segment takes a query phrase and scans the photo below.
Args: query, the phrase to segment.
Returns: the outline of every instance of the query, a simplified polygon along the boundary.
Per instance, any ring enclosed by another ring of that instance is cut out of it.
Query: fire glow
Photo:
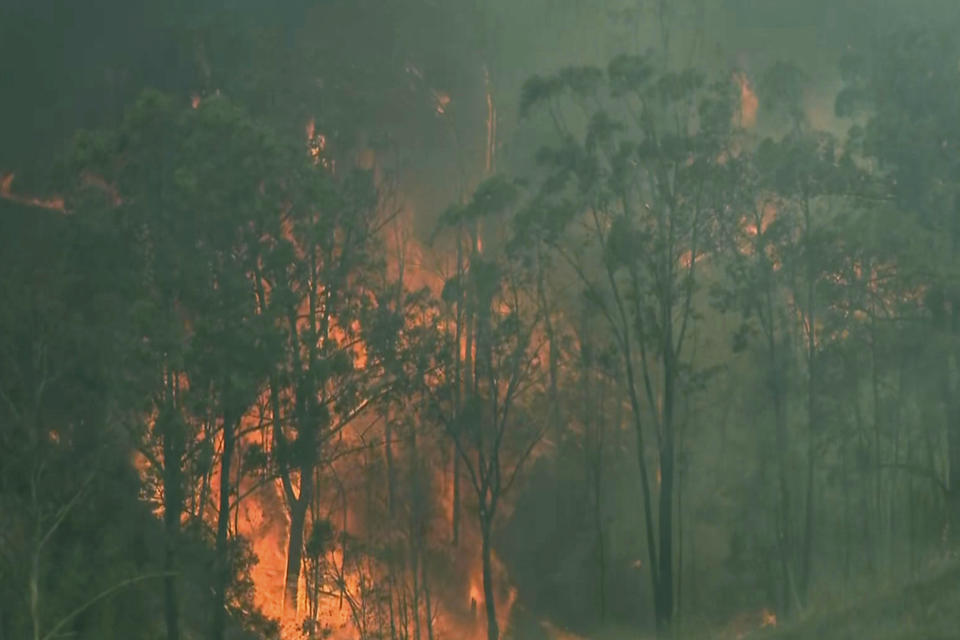
[[[734,79],[739,87],[740,95],[740,124],[745,128],[751,128],[756,124],[756,120],[759,102],[748,77],[745,72],[739,72],[734,75]]]
[[[0,199],[6,200],[26,206],[46,209],[62,213],[66,213],[65,200],[60,196],[38,197],[21,195],[13,192],[12,187],[15,176],[13,172],[0,176]]]

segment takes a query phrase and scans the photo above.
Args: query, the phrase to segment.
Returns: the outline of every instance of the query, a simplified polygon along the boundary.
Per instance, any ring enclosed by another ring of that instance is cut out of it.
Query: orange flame
[[[741,125],[746,128],[752,128],[756,123],[756,119],[759,102],[757,97],[745,72],[738,72],[734,74],[734,79],[739,86],[740,92],[740,109],[739,116]]]
[[[435,108],[437,115],[441,116],[445,114],[451,100],[450,96],[446,92],[433,90],[433,93]]]
[[[65,200],[60,196],[56,195],[44,198],[18,195],[12,192],[12,185],[15,175],[13,172],[0,176],[0,199],[4,199],[9,201],[28,206],[48,209],[62,213],[66,213]]]
[[[777,627],[777,618],[776,613],[765,608],[761,613],[761,628],[772,627]]]

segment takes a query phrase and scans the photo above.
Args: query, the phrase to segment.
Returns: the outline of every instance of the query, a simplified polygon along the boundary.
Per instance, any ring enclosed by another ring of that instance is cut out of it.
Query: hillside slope
[[[861,600],[854,604],[829,612],[816,613],[807,618],[774,630],[750,634],[749,639],[761,640],[960,640],[960,566],[952,566],[933,575]]]

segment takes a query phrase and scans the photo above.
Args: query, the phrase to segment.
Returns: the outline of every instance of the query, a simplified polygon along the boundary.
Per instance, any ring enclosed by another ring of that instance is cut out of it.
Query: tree
[[[375,392],[372,379],[367,373],[361,329],[364,309],[369,306],[369,266],[372,262],[372,244],[380,210],[376,192],[368,172],[357,172],[338,184],[319,166],[302,168],[295,178],[303,190],[283,214],[287,231],[275,239],[281,248],[275,259],[255,267],[259,302],[277,322],[282,338],[279,362],[271,374],[269,391],[275,464],[291,519],[288,548],[284,608],[296,612],[306,517],[313,498],[316,470],[323,464],[325,446],[368,407]]]
[[[644,56],[620,56],[605,69],[569,68],[549,77],[534,77],[524,86],[523,109],[541,107],[552,118],[558,143],[538,154],[547,173],[531,214],[602,314],[616,342],[632,412],[641,482],[642,504],[656,624],[659,632],[667,633],[674,615],[674,529],[677,402],[690,367],[687,334],[697,315],[694,303],[700,261],[707,255],[718,220],[728,213],[735,167],[732,88],[723,82],[707,85],[697,72],[660,72]],[[656,473],[651,475],[647,436],[654,433]]]
[[[0,288],[9,301],[0,313],[0,505],[6,519],[0,538],[0,635],[40,640],[66,633],[82,638],[135,633],[128,616],[139,618],[155,605],[149,592],[132,586],[149,579],[158,581],[163,568],[158,554],[138,552],[141,537],[155,522],[146,507],[138,501],[139,481],[130,461],[133,450],[128,435],[129,425],[141,419],[149,396],[149,375],[135,351],[139,339],[133,327],[136,310],[130,302],[136,287],[136,271],[124,269],[135,261],[135,252],[112,210],[70,216],[2,203],[2,235]],[[160,632],[160,624],[140,621],[140,628]]]
[[[954,372],[957,355],[957,335],[960,328],[960,302],[954,282],[957,276],[960,241],[960,196],[954,178],[960,166],[957,123],[954,114],[960,97],[960,87],[955,66],[957,44],[947,28],[912,28],[888,35],[871,50],[850,52],[841,63],[846,88],[837,97],[836,109],[839,116],[865,116],[865,124],[852,126],[850,136],[857,155],[869,163],[884,186],[882,193],[888,194],[911,224],[911,233],[929,241],[900,266],[904,272],[920,276],[929,286],[924,304],[934,333],[942,345],[940,367],[942,401],[947,409],[944,429],[950,478],[960,477],[952,471],[960,468],[960,405]],[[960,528],[960,492],[951,480],[947,511],[954,537]]]
[[[444,294],[449,299],[462,295],[465,301],[464,318],[473,328],[473,341],[466,346],[472,352],[462,407],[457,401],[461,377],[458,369],[460,344],[451,340],[440,351],[443,376],[437,388],[432,390],[435,415],[443,422],[463,464],[476,500],[477,517],[481,536],[481,563],[488,639],[496,640],[501,636],[496,609],[496,589],[493,565],[493,533],[502,503],[540,439],[544,428],[522,404],[525,393],[537,384],[541,345],[538,335],[540,320],[536,300],[528,300],[523,292],[527,276],[504,251],[505,237],[498,238],[500,249],[488,249],[484,254],[474,246],[468,268],[446,284]],[[493,220],[510,212],[518,195],[516,187],[502,178],[494,177],[481,184],[468,205],[450,209],[444,217],[448,225],[458,227],[461,220],[488,219]]]
[[[220,433],[215,543],[216,557],[211,637],[222,638],[226,624],[226,599],[233,572],[228,546],[230,513],[237,503],[231,499],[243,469],[233,465],[240,422],[259,397],[269,365],[274,332],[270,319],[257,304],[252,274],[261,262],[270,260],[271,239],[281,235],[279,212],[286,183],[283,172],[290,165],[279,143],[226,99],[209,99],[193,109],[176,107],[170,99],[156,92],[144,94],[116,133],[80,137],[73,161],[81,198],[91,201],[91,190],[105,204],[126,214],[125,225],[136,234],[144,296],[137,302],[146,361],[155,368],[157,384],[154,400],[155,421],[146,435],[159,441],[158,457],[143,449],[157,466],[163,489],[168,569],[176,570],[174,546],[179,535],[188,448],[198,435],[197,425],[206,420],[213,428],[204,432],[205,444],[213,449]],[[178,634],[177,595],[173,577],[168,576],[166,590],[168,638]]]

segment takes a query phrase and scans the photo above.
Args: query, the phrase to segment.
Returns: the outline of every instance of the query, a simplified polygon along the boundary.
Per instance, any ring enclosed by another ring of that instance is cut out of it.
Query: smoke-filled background
[[[958,635],[960,475],[960,9],[947,0],[328,0],[159,2],[0,0],[0,639],[109,638],[573,639],[578,638],[950,638]]]

